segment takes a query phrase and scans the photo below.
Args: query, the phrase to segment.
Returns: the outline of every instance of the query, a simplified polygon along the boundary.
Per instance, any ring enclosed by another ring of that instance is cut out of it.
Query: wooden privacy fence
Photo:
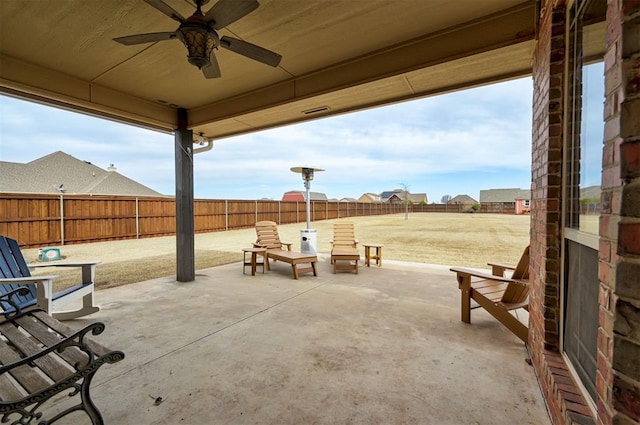
[[[0,234],[17,239],[21,246],[30,247],[153,237],[175,234],[175,199],[170,197],[140,197],[68,195],[0,194]],[[288,202],[269,200],[210,200],[196,199],[194,206],[194,223],[196,232],[208,232],[253,227],[257,221],[270,220],[280,224],[306,222],[306,204],[302,202]],[[351,202],[311,201],[311,221],[361,216],[392,214],[404,211],[404,205],[378,204]]]
[[[0,234],[16,239],[23,247],[36,247],[126,239],[146,238],[175,234],[175,200],[171,197],[136,197],[114,196],[13,194],[0,194]],[[268,220],[281,224],[302,223],[306,221],[306,204],[302,202],[290,202],[270,200],[214,200],[196,199],[194,206],[194,220],[195,232],[200,233],[253,227],[257,221]],[[403,213],[406,205],[400,204],[324,201],[311,201],[311,221],[353,217]],[[462,205],[428,204],[428,205],[409,205],[409,212],[464,212],[467,208]],[[494,206],[483,212],[515,213],[515,205],[504,207]]]

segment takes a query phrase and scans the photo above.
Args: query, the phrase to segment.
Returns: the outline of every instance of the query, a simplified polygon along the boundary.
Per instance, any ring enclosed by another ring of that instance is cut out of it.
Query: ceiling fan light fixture
[[[192,21],[190,17],[187,21],[182,24],[176,32],[176,36],[184,44],[188,51],[188,61],[200,69],[211,64],[210,59],[213,49],[219,45],[219,39],[216,33],[205,23]]]

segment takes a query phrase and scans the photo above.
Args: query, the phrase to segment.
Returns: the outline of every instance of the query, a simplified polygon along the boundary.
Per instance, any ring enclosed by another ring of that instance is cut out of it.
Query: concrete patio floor
[[[97,299],[103,310],[87,318],[66,323],[76,328],[97,320],[106,323],[106,332],[95,338],[110,348],[125,351],[124,361],[100,368],[92,384],[92,396],[107,424],[492,424],[551,424],[524,345],[482,309],[473,310],[471,326],[460,322],[459,292],[453,273],[443,266],[385,261],[383,267],[361,267],[359,274],[344,272],[333,275],[327,256],[320,256],[318,277],[307,274],[294,281],[289,265],[277,262],[269,273],[245,276],[239,263],[198,271],[196,282],[180,283],[169,277],[98,291]],[[59,394],[48,412],[58,411],[69,405],[68,397]],[[83,413],[73,413],[63,423],[76,424],[90,423]]]

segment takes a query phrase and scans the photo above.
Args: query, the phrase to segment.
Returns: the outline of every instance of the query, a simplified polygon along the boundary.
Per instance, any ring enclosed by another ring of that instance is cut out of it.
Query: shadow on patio
[[[270,273],[244,276],[238,263],[198,271],[196,282],[183,284],[168,277],[99,291],[96,296],[103,310],[87,319],[67,323],[78,327],[93,321],[105,321],[107,330],[97,338],[108,347],[125,351],[126,359],[114,365],[106,365],[96,374],[91,393],[107,424],[505,424],[550,424],[532,366],[527,365],[524,345],[483,310],[473,310],[471,326],[460,322],[459,293],[454,275],[447,267],[386,261],[383,267],[361,268],[359,275],[344,273],[333,275],[326,254],[319,263],[319,276],[303,275],[297,281],[291,278],[291,266],[277,262]],[[72,414],[65,423],[89,423],[82,414]],[[59,410],[69,403],[66,397],[58,396],[52,409]]]

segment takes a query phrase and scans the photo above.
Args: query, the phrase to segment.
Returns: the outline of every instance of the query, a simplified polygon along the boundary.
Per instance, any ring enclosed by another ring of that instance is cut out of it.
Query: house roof
[[[504,189],[498,189],[480,190],[480,203],[503,202],[515,202],[516,199],[531,199],[531,191],[517,188],[508,188]]]
[[[580,193],[580,199],[591,199],[595,198],[599,199],[601,195],[601,187],[596,185],[597,186],[591,186],[583,188],[581,188]]]
[[[425,193],[409,193],[408,196],[409,200],[415,203],[427,202],[427,194]]]
[[[531,191],[517,188],[510,188],[506,189],[498,189],[480,190],[480,203],[501,202],[514,202],[519,199],[531,199]],[[599,198],[601,193],[601,187],[597,185],[580,188],[580,199],[586,199]]]
[[[326,201],[328,200],[327,195],[323,193],[310,191],[309,193],[311,202],[312,201]],[[306,200],[306,191],[301,191],[293,190],[285,193],[284,195],[291,194],[299,194],[303,197],[302,198]]]
[[[371,193],[365,193],[359,198],[365,197],[369,198],[372,201],[379,201],[381,200],[381,196],[379,194]]]
[[[0,172],[3,177],[0,181],[0,192],[32,193],[47,194],[57,193],[104,195],[139,196],[166,196],[121,174],[114,170],[109,171],[96,166],[86,161],[80,160],[61,151],[58,151],[24,164],[0,161]]]
[[[464,194],[459,194],[447,202],[450,204],[475,204],[478,202],[477,201],[468,195]]]
[[[426,193],[413,193],[407,192],[403,189],[394,189],[394,190],[382,192],[379,196],[380,200],[385,201],[389,200],[390,198],[394,196],[403,201],[406,199],[415,203],[427,202],[427,197]],[[406,198],[404,197],[406,192]]]

